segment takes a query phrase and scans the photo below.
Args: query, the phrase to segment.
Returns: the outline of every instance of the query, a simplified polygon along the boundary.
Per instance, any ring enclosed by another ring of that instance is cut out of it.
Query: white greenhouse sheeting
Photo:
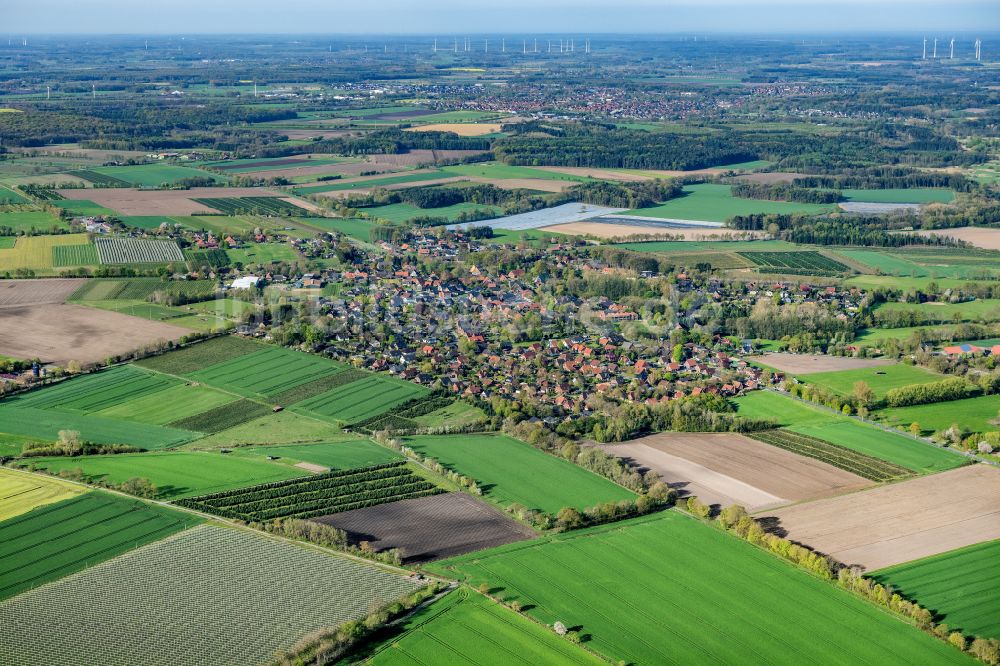
[[[488,226],[494,229],[511,230],[522,230],[533,229],[560,224],[584,221],[606,215],[618,213],[628,209],[606,207],[577,203],[568,203],[563,205],[500,218],[487,219],[474,222],[447,225],[447,229],[465,229]]]

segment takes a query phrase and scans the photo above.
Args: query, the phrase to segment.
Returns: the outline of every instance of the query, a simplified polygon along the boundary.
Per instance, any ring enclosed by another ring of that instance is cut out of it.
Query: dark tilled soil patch
[[[406,500],[319,517],[313,520],[345,530],[351,542],[356,545],[367,540],[375,550],[401,549],[405,563],[424,562],[463,554],[536,537],[532,530],[507,517],[499,511],[463,493],[447,493],[426,497]]]

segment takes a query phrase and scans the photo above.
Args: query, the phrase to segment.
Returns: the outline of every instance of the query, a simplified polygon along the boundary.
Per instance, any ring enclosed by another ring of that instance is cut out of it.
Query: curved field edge
[[[971,663],[966,655],[936,640],[898,618],[762,550],[682,514],[672,511],[612,525],[559,535],[441,561],[425,567],[428,571],[477,585],[487,584],[493,593],[524,604],[533,618],[548,625],[560,621],[589,638],[588,646],[613,660],[640,663],[744,663],[757,660],[783,664],[852,662],[857,663]]]

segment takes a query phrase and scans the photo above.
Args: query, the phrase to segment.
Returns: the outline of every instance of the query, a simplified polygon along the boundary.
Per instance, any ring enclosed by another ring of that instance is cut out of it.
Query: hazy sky
[[[40,34],[61,33],[262,33],[415,33],[426,34],[524,32],[718,32],[969,31],[1000,31],[1000,0],[490,0],[262,0],[6,0],[0,32]]]

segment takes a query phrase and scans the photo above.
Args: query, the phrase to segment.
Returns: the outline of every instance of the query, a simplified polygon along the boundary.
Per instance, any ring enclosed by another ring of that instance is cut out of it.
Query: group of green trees
[[[838,191],[823,190],[786,184],[740,183],[732,186],[732,196],[742,198],[764,200],[795,202],[815,204],[832,204],[842,200],[842,194]]]

